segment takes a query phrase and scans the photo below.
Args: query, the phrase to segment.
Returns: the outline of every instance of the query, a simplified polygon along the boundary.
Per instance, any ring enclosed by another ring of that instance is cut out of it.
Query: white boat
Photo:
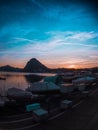
[[[8,89],[7,93],[7,97],[10,99],[19,100],[28,100],[33,98],[33,96],[31,92],[29,92],[16,88],[12,88]]]
[[[55,84],[51,82],[35,82],[37,83],[33,83],[29,88],[28,86],[27,91],[29,91],[33,93],[42,94],[50,94],[48,93],[52,94],[50,93],[56,93],[60,92],[60,87]]]
[[[78,78],[78,79],[72,81],[73,84],[78,83],[90,83],[94,81],[95,81],[96,78],[87,76],[87,77]]]

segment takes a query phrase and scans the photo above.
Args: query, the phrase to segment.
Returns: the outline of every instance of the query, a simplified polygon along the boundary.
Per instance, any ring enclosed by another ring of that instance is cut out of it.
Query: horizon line
[[[74,69],[74,70],[83,69],[87,69],[98,68],[98,66],[90,67],[56,67],[54,68],[48,67],[44,64],[35,58],[31,58],[30,60],[27,61],[25,66],[24,67],[20,67],[12,65],[7,64],[3,65],[0,65],[0,67],[9,66],[15,68],[24,69],[28,62],[32,59],[35,59],[39,62],[45,66],[49,69],[71,69],[69,70]]]

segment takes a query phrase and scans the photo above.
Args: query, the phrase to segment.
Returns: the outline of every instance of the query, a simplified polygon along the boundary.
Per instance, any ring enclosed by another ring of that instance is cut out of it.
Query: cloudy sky
[[[93,67],[98,66],[98,13],[97,4],[95,0],[89,1],[91,0],[0,0],[0,66],[8,64],[17,67],[24,67],[27,61],[32,58],[36,58],[42,62],[42,63],[51,68],[64,67],[70,68]]]

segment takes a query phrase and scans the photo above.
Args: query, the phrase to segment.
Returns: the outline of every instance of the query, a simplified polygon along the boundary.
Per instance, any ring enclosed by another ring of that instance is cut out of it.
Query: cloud
[[[96,37],[98,37],[98,33],[90,32],[77,32],[75,33],[74,33],[70,36],[67,37],[67,39],[77,40],[82,41],[83,41],[95,38]]]
[[[65,48],[70,46],[71,49],[71,45],[73,47],[77,46],[78,48],[78,46],[87,47],[94,48],[98,47],[98,44],[94,43],[96,44],[91,43],[89,44],[88,40],[93,39],[97,37],[98,37],[98,34],[93,32],[75,32],[67,31],[65,32],[46,32],[46,34],[51,35],[50,38],[49,38],[46,40],[32,40],[25,38],[15,38],[16,41],[15,42],[25,41],[28,43],[24,45],[23,45],[22,49],[25,50],[22,52],[27,53],[27,52],[30,53],[34,52],[41,53],[47,53],[51,52],[52,54],[52,51],[57,51],[57,52],[64,49]]]
[[[81,46],[94,48],[98,48],[98,45],[88,44],[82,44],[78,43],[73,45]]]
[[[93,58],[98,59],[98,55],[91,55],[90,58]]]
[[[26,38],[20,38],[22,37],[18,38],[13,38],[14,40],[14,42],[21,42],[22,41],[33,42],[35,40],[31,40]]]
[[[16,53],[19,52],[17,53],[28,54],[35,54],[33,53],[40,54],[44,54],[55,53],[53,52],[58,53],[58,52],[61,53],[66,50],[67,53],[72,52],[77,49],[77,51],[82,51],[87,48],[98,48],[98,44],[94,43],[89,43],[89,40],[93,39],[98,37],[98,34],[93,32],[76,32],[68,31],[62,32],[58,31],[60,32],[46,32],[47,35],[51,35],[49,36],[51,37],[45,40],[32,40],[27,38],[19,37],[20,38],[16,37],[12,39],[14,40],[10,41],[9,40],[9,44],[11,43],[15,43],[16,45],[16,43],[20,45],[19,42],[24,43],[25,41],[25,44],[22,44],[20,48],[10,48],[8,52],[8,50],[2,51],[0,53],[9,53],[9,54],[14,52],[13,50],[17,49]],[[83,48],[79,48],[80,45]]]
[[[83,41],[95,38],[96,37],[98,37],[98,33],[92,32],[94,31],[88,32],[81,32],[77,31],[75,32],[71,31],[67,31],[61,32],[60,31],[56,32],[50,31],[52,32],[47,32],[47,34],[53,35],[55,37],[65,37],[65,40],[74,40]]]

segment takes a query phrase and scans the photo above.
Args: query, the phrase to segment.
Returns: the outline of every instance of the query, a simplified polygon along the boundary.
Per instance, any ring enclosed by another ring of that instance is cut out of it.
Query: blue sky
[[[89,67],[94,67],[98,65],[98,34],[97,13],[98,10],[94,6],[97,5],[87,1],[86,2],[82,1],[78,2],[77,0],[73,0],[69,1],[65,0],[37,0],[1,0],[0,7],[0,61],[0,65],[4,65],[9,64],[18,67],[24,67],[27,61],[32,58],[36,58],[49,67],[53,68],[62,67],[74,68]]]

